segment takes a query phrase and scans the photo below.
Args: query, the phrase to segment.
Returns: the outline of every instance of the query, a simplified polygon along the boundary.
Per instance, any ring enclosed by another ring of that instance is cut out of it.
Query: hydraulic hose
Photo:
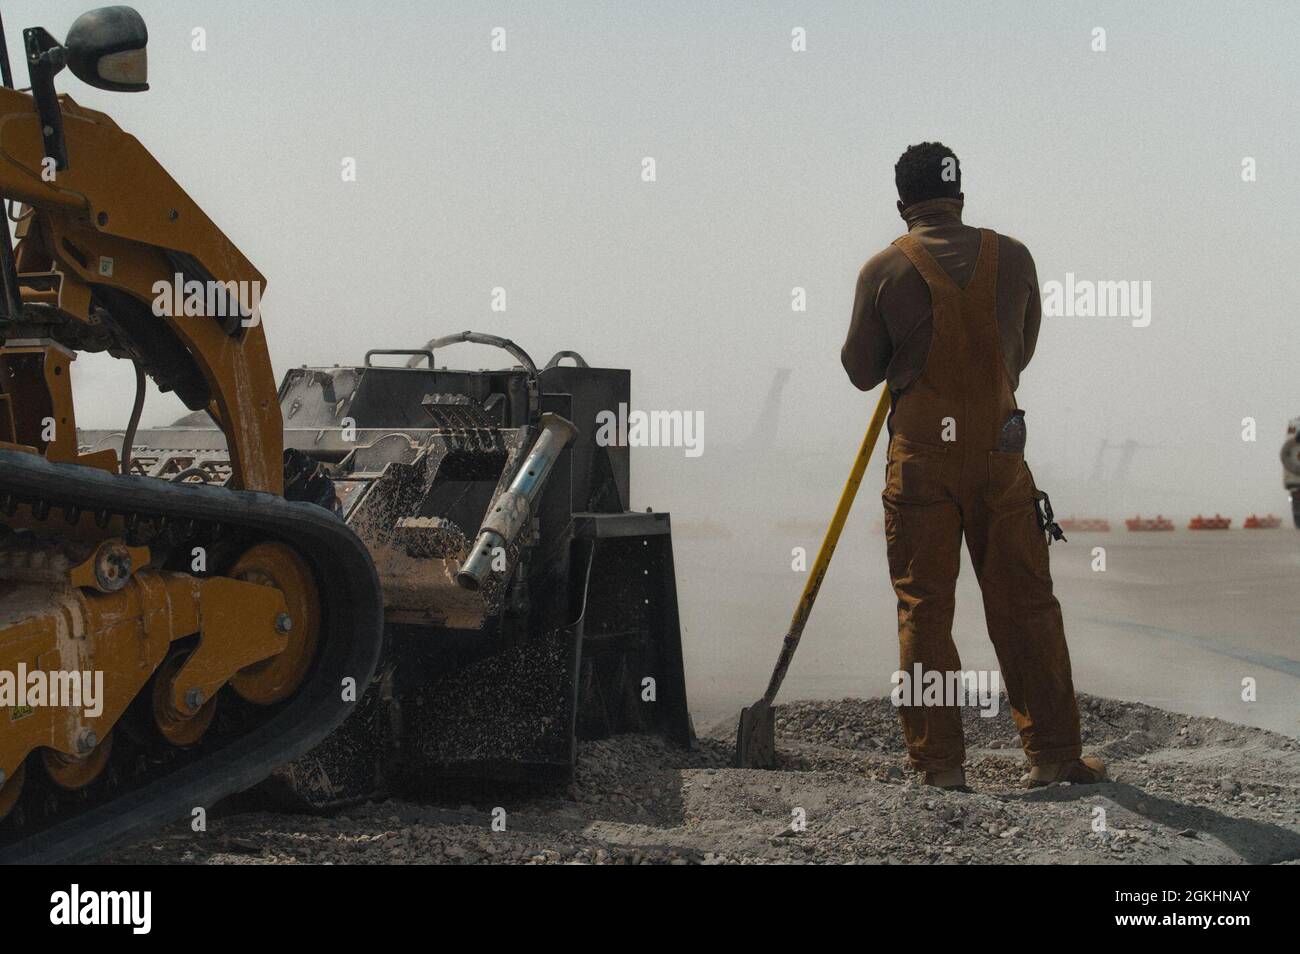
[[[120,461],[120,472],[124,475],[129,474],[132,457],[132,450],[136,433],[141,419],[146,390],[145,386],[146,380],[144,371],[140,365],[134,365],[136,381],[134,404],[128,426],[125,433]]]

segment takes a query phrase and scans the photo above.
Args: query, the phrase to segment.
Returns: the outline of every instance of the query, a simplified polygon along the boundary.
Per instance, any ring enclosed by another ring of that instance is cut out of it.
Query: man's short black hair
[[[895,165],[895,179],[900,200],[907,205],[933,198],[948,197],[957,197],[961,195],[961,176],[959,160],[951,149],[939,142],[924,142],[907,148]]]

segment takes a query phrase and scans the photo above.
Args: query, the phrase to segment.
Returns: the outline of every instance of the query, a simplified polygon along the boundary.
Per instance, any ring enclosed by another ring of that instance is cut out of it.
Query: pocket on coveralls
[[[1004,510],[1023,506],[1032,508],[1035,495],[1034,486],[1022,452],[989,451],[988,456],[988,483],[985,495],[986,502],[992,510]]]
[[[896,435],[890,440],[886,476],[886,484],[883,497],[890,502],[913,504],[924,504],[936,502],[944,498],[944,488],[941,473],[947,450],[947,446],[918,443]]]

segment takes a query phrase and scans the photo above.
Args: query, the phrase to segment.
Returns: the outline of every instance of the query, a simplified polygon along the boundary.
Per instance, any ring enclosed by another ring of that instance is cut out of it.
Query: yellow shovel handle
[[[764,698],[770,703],[775,698],[810,614],[878,438],[887,418],[892,400],[887,385],[882,388],[882,392],[826,533],[792,618],[790,628],[784,639],[780,656]]]

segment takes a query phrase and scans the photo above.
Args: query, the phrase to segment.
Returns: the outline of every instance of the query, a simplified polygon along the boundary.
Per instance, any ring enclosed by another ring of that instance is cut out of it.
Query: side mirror
[[[89,85],[100,89],[128,92],[148,90],[146,46],[148,37],[145,21],[135,9],[124,6],[112,6],[92,10],[78,17],[69,30],[64,45],[68,66],[77,77]]]

